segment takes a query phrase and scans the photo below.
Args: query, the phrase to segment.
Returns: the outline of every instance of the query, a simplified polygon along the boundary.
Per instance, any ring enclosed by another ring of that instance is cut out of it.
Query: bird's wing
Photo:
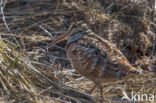
[[[113,64],[117,65],[121,67],[120,70],[121,71],[124,73],[134,72],[139,73],[141,73],[142,70],[137,69],[132,66],[127,59],[117,47],[113,44],[102,38],[101,37],[94,34],[90,35],[85,36],[85,38],[89,40],[86,41],[89,41],[90,46],[91,45],[93,45],[100,50],[100,54],[105,55],[107,55],[107,58],[110,63]]]

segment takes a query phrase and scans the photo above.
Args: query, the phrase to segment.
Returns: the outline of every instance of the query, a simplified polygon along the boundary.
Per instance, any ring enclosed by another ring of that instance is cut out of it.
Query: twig
[[[55,13],[56,15],[60,2],[60,0],[59,0],[56,8]]]
[[[10,32],[10,28],[8,26],[6,22],[5,16],[3,10],[3,5],[2,7],[3,1],[4,0],[1,0],[0,5],[1,13],[2,15],[2,19],[5,25],[9,32]]]
[[[43,30],[52,38],[53,36],[51,33],[42,26],[41,25],[37,25]]]
[[[12,36],[13,34],[7,24],[4,13],[3,10],[4,12],[3,8],[2,3],[3,5],[3,0],[1,0],[0,3],[0,8],[2,16],[2,21],[3,19],[4,24],[7,29],[11,34]],[[22,49],[20,45],[15,37],[12,38],[16,41],[17,45],[21,48],[19,49]]]
[[[105,12],[113,6],[119,1],[121,0],[117,0],[117,1],[108,6],[104,11]]]

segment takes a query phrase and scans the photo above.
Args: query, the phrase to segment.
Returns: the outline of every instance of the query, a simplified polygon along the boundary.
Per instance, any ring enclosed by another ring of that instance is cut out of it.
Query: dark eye
[[[74,24],[73,23],[73,28],[77,28],[78,27]]]

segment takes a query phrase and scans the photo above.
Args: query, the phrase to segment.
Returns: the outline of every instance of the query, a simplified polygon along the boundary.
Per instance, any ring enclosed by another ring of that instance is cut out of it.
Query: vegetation
[[[99,102],[99,92],[98,88],[93,94],[88,94],[87,91],[94,86],[92,82],[76,73],[66,58],[64,49],[66,42],[61,43],[53,48],[48,48],[47,44],[66,31],[72,22],[83,21],[98,35],[106,39],[115,44],[128,59],[133,66],[137,68],[141,68],[146,71],[150,71],[140,76],[129,78],[126,82],[122,81],[117,83],[108,84],[106,83],[104,88],[105,100],[110,102],[113,101],[116,103],[120,102],[123,95],[121,90],[119,88],[125,87],[125,92],[129,94],[132,92],[139,93],[152,94],[156,93],[156,77],[155,73],[156,69],[156,23],[155,25],[156,17],[156,10],[154,0],[88,0],[25,0],[1,0],[0,13],[1,17],[0,22],[0,102],[5,103],[9,102],[10,103],[60,103],[69,102],[76,103],[80,102],[85,103],[93,103]]]

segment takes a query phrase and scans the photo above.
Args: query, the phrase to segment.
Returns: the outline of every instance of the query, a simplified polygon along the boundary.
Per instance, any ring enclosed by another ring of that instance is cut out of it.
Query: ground
[[[155,25],[156,18],[154,0],[88,0],[13,0],[1,0],[1,10],[0,29],[0,78],[0,101],[5,103],[9,102],[15,103],[19,102],[26,103],[64,103],[69,102],[76,103],[80,102],[84,103],[99,102],[100,94],[97,88],[93,94],[88,94],[88,90],[93,87],[93,82],[80,75],[72,68],[70,62],[66,59],[65,50],[66,41],[59,43],[55,48],[48,48],[48,44],[58,36],[66,32],[69,26],[72,22],[81,21],[85,22],[93,32],[116,45],[127,58],[132,65],[137,68],[141,68],[146,71],[149,71],[141,76],[136,76],[125,81],[121,81],[118,83],[112,83],[110,84],[104,83],[104,102],[119,103],[123,95],[121,88],[130,96],[132,92],[143,94],[156,94],[156,77],[155,73],[156,69],[156,34]],[[152,103],[149,101],[144,101],[141,103]]]

